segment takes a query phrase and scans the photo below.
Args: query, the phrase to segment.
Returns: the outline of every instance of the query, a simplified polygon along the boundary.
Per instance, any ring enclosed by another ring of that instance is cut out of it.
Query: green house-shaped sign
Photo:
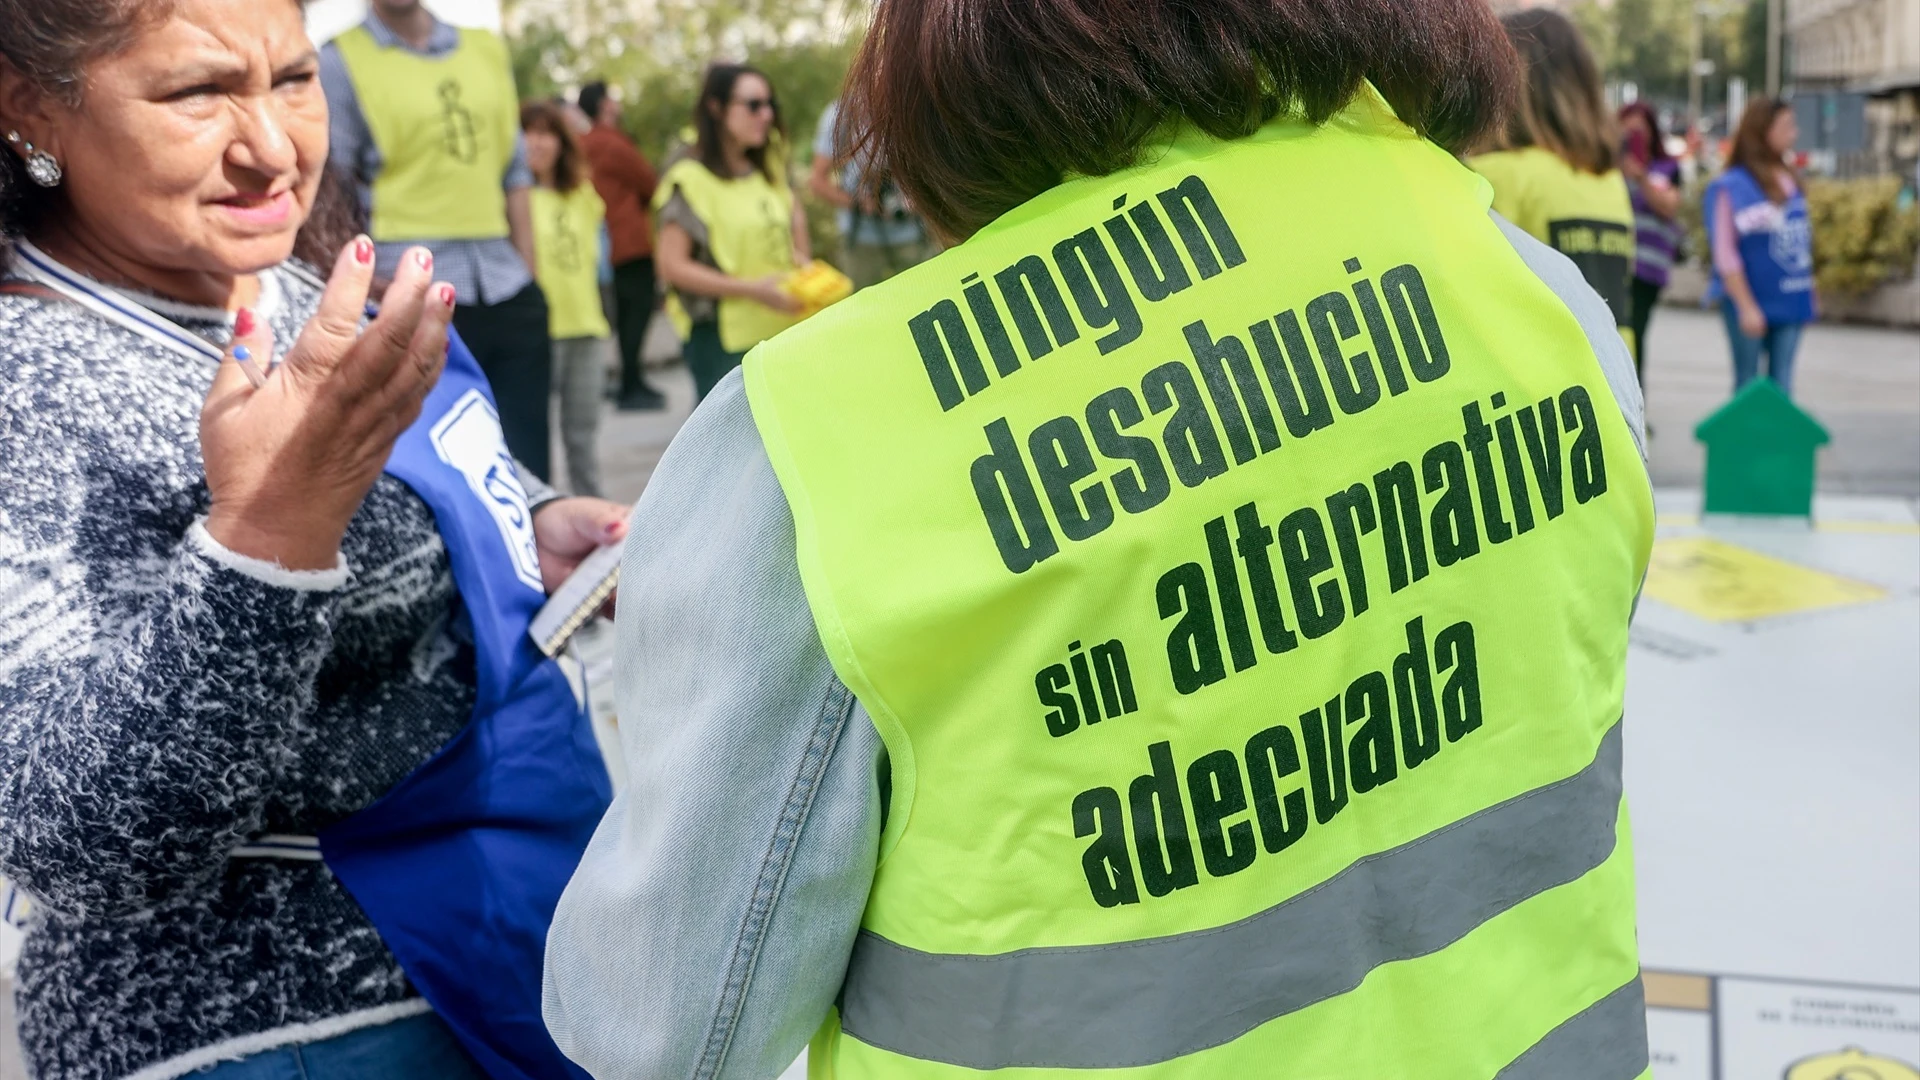
[[[1695,437],[1706,445],[1705,513],[1810,516],[1814,488],[1816,448],[1831,441],[1826,429],[1798,406],[1769,378],[1758,377],[1696,427]]]

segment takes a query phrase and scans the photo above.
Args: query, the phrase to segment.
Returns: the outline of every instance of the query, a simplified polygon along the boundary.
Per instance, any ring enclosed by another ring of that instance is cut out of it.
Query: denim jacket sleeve
[[[795,1058],[837,996],[874,873],[881,819],[878,770],[884,750],[872,723],[833,673],[817,635],[797,571],[792,520],[735,372],[714,391],[670,448],[634,513],[623,570],[617,637],[616,702],[629,783],[607,812],[557,910],[547,948],[544,1015],[558,1046],[600,1080],[771,1080]]]

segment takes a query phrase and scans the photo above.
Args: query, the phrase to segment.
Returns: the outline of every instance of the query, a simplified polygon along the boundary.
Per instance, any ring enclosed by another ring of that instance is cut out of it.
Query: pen
[[[251,350],[245,345],[235,347],[232,351],[232,357],[250,381],[253,387],[257,389],[264,385],[266,378],[252,358]]]

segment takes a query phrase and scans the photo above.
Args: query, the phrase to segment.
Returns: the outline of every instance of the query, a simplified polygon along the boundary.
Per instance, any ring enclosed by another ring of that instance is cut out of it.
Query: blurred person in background
[[[1468,162],[1493,184],[1493,208],[1525,231],[1569,257],[1608,306],[1624,336],[1631,337],[1631,282],[1635,251],[1635,218],[1627,185],[1617,165],[1618,145],[1615,126],[1605,103],[1599,69],[1577,28],[1566,16],[1544,7],[1508,13],[1500,21],[1525,66],[1525,89],[1494,152],[1475,155]]]
[[[0,871],[34,900],[14,987],[28,1074],[42,1080],[206,1077],[218,1080],[467,1080],[574,1076],[538,1023],[540,953],[552,907],[609,795],[603,766],[566,675],[527,639],[531,616],[585,554],[623,534],[624,507],[557,496],[508,455],[481,370],[449,329],[458,295],[421,245],[394,259],[380,314],[363,327],[377,244],[355,233],[353,191],[327,174],[327,107],[296,0],[0,0],[0,451]]]
[[[1787,161],[1799,134],[1792,105],[1781,99],[1764,97],[1750,102],[1738,122],[1725,170],[1707,188],[1704,207],[1713,276],[1709,299],[1718,301],[1728,333],[1737,392],[1759,374],[1764,353],[1766,373],[1781,390],[1791,395],[1796,352],[1805,326],[1817,316],[1810,218],[1800,182]]]
[[[614,670],[630,776],[563,898],[549,942],[545,1017],[560,1046],[601,1080],[776,1077],[808,1040],[811,1074],[852,1080],[976,1076],[1637,1080],[1649,1067],[1621,768],[1628,623],[1655,525],[1632,361],[1613,314],[1566,259],[1488,209],[1488,185],[1454,156],[1499,123],[1517,88],[1516,57],[1483,0],[1209,0],[885,0],[847,80],[846,119],[947,249],[763,342],[707,397],[660,464],[631,522]]]
[[[653,201],[657,231],[656,259],[661,277],[675,293],[686,318],[684,355],[696,382],[697,398],[704,399],[750,348],[796,322],[803,305],[781,288],[786,277],[812,260],[805,213],[790,184],[785,130],[773,88],[765,74],[743,64],[713,64],[706,72],[694,111],[695,142],[663,173]]]
[[[896,186],[885,180],[868,184],[871,162],[845,153],[846,140],[838,133],[840,110],[838,101],[829,104],[818,121],[808,179],[809,190],[817,197],[835,207],[842,268],[858,289],[876,284],[935,255],[939,251],[928,236],[924,224],[913,214]]]
[[[572,494],[599,497],[601,492],[597,439],[612,333],[601,304],[598,275],[606,209],[587,176],[587,165],[565,113],[555,104],[531,103],[521,109],[521,123],[530,168],[536,180],[531,199],[536,251],[536,276],[549,305],[555,387],[560,400],[561,436]]]
[[[418,0],[373,0],[367,19],[321,49],[321,74],[330,109],[331,160],[360,186],[379,253],[379,276],[392,277],[402,253],[416,243],[434,252],[439,272],[455,285],[458,297],[455,322],[495,389],[508,445],[519,460],[544,480],[549,474],[550,347],[546,302],[533,276],[534,255],[529,203],[532,180],[519,136],[517,95],[505,42],[491,32],[443,24]]]
[[[657,187],[657,176],[653,165],[620,126],[623,105],[602,80],[583,85],[576,100],[579,108],[593,123],[579,141],[591,170],[592,182],[605,205],[613,276],[611,316],[617,331],[619,359],[617,406],[626,412],[664,409],[665,397],[646,381],[642,359],[645,340],[658,303],[650,205]]]
[[[1618,115],[1623,144],[1619,166],[1628,183],[1635,223],[1635,251],[1630,296],[1630,321],[1636,368],[1644,387],[1646,336],[1652,313],[1668,281],[1684,236],[1676,217],[1681,203],[1679,162],[1670,155],[1655,110],[1642,100],[1624,106]]]

